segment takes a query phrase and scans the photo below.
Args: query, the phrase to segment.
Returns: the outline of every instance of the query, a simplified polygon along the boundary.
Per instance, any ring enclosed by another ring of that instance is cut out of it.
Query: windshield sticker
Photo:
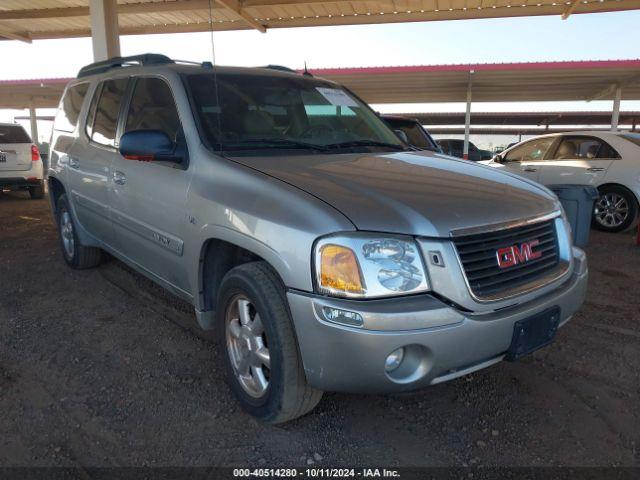
[[[316,87],[316,90],[328,100],[331,104],[336,106],[359,107],[355,100],[348,95],[343,90],[330,88]]]

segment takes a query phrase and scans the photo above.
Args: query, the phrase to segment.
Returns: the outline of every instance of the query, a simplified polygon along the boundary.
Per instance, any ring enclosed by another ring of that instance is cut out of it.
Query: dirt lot
[[[189,307],[167,295],[113,259],[91,271],[72,271],[63,263],[47,201],[30,201],[24,193],[0,194],[0,465],[84,466],[165,465],[299,466],[313,461],[315,466],[373,465],[422,466],[467,465],[639,465],[640,419],[640,247],[635,247],[630,236],[593,233],[588,251],[591,270],[589,301],[551,346],[518,363],[503,363],[479,373],[409,395],[377,396],[326,394],[316,411],[303,418],[280,427],[262,425],[240,411],[222,379],[222,369],[214,363],[211,342],[197,332]]]

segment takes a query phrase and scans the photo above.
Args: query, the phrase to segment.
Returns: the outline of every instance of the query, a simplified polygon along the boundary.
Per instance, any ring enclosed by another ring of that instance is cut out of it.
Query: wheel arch
[[[57,214],[56,208],[58,199],[61,195],[66,193],[66,190],[63,184],[59,179],[54,176],[50,175],[47,180],[48,186],[50,205],[55,218]]]
[[[628,187],[622,184],[615,182],[607,182],[597,186],[598,191],[601,192],[602,189],[608,187],[614,187],[623,189],[630,193],[635,200],[636,201],[636,205],[640,206],[640,200],[635,192]]]
[[[198,320],[201,326],[206,329],[212,328],[215,315],[217,298],[219,287],[226,273],[236,266],[255,261],[263,261],[270,266],[284,287],[285,283],[282,273],[283,263],[278,257],[274,257],[271,250],[265,252],[265,248],[251,247],[217,237],[212,237],[206,239],[201,245],[199,258],[196,300],[196,311],[198,315]]]

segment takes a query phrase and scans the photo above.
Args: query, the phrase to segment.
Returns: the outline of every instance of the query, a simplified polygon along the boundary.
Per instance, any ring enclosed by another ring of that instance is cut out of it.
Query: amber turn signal
[[[364,289],[359,266],[354,252],[350,249],[342,246],[331,244],[327,244],[321,248],[320,275],[320,286],[323,288],[351,293],[363,293]]]

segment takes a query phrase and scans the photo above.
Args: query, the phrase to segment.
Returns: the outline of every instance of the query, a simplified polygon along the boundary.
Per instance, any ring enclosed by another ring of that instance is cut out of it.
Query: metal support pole
[[[465,130],[463,152],[463,158],[468,161],[469,155],[469,146],[470,124],[471,101],[472,99],[472,76],[474,72],[473,70],[470,70],[468,83],[466,103],[465,124]]]
[[[94,57],[94,61],[99,61],[108,59],[116,56],[120,56],[120,48],[118,22],[117,5],[116,0],[90,0],[90,10],[91,32]]]
[[[35,104],[36,103],[32,100],[29,107],[29,112],[30,126],[32,141],[34,144],[38,145],[38,139],[37,118],[37,114]]]
[[[613,103],[613,109],[611,123],[611,131],[618,131],[619,118],[621,98],[622,92],[622,88],[618,86],[615,91],[615,95]]]

